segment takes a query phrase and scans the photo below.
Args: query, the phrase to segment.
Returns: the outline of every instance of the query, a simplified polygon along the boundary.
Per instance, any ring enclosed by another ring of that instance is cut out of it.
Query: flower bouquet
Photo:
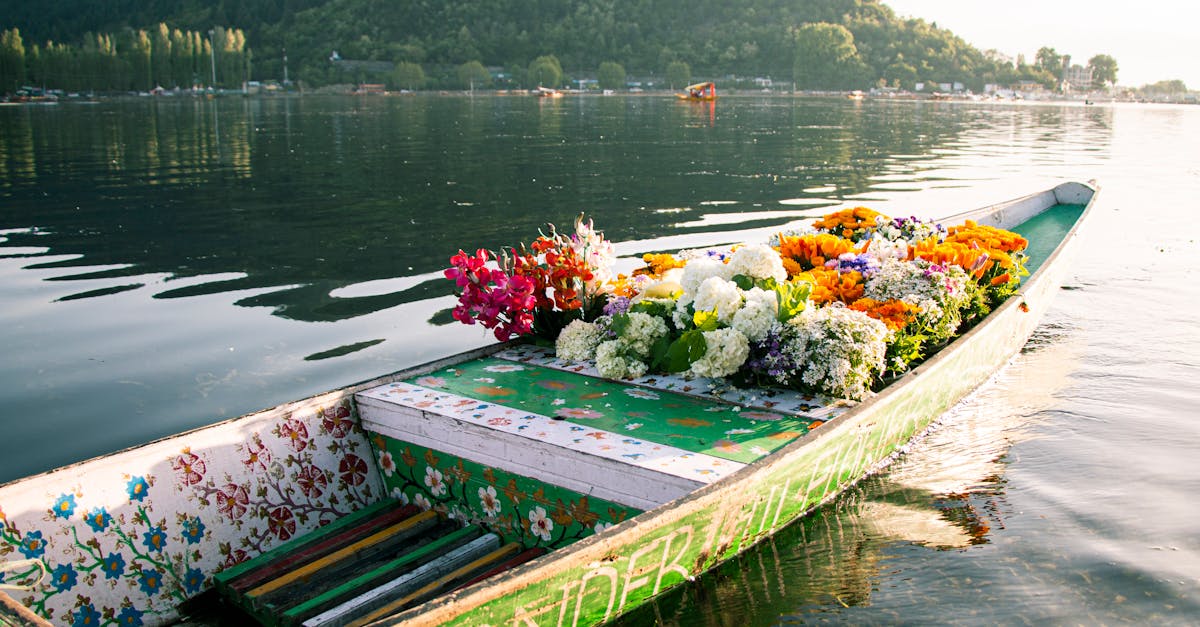
[[[553,342],[558,358],[593,363],[605,378],[635,378],[648,373],[681,373],[688,377],[725,378],[737,384],[782,386],[854,400],[866,398],[889,376],[905,372],[1015,292],[1024,273],[1026,240],[1013,233],[971,223],[945,228],[935,222],[910,218],[893,219],[861,206],[829,214],[804,230],[778,234],[766,243],[642,256],[645,265],[629,275],[613,275],[613,246],[580,215],[572,234],[559,234],[552,226],[531,244],[494,253],[456,254],[445,274],[461,291],[454,319],[491,328],[500,341],[529,335]]]

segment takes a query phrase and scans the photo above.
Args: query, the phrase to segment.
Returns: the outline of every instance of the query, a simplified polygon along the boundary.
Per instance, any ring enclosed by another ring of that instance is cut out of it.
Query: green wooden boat
[[[1028,277],[1017,292],[979,324],[866,400],[855,403],[778,390],[734,388],[719,382],[654,375],[616,382],[599,377],[593,365],[563,362],[549,349],[522,343],[500,344],[0,486],[0,583],[18,603],[0,608],[0,615],[32,624],[162,624],[198,616],[221,622],[247,616],[265,624],[589,625],[605,622],[741,553],[891,461],[936,418],[989,377],[1025,344],[1058,287],[1098,190],[1093,184],[1065,183],[1052,189],[944,220],[971,220],[1016,231],[1031,241]]]

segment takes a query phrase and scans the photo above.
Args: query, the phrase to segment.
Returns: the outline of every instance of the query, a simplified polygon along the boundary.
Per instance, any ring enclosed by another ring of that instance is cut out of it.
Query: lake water
[[[1069,281],[1026,350],[885,472],[733,564],[623,620],[626,624],[731,625],[793,623],[912,624],[1184,624],[1200,622],[1200,420],[1199,303],[1200,107],[902,102],[733,97],[711,106],[651,97],[528,98],[419,96],[399,98],[151,99],[114,103],[0,107],[0,427],[0,483],[413,365],[489,341],[479,329],[448,323],[449,292],[438,272],[455,250],[529,241],[544,221],[566,224],[585,210],[628,257],[650,251],[764,238],[774,230],[847,204],[864,204],[893,215],[940,216],[1044,189],[1060,181],[1098,179],[1103,190]]]

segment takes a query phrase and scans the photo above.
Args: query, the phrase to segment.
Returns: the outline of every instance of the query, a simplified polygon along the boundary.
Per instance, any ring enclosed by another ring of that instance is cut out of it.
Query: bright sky
[[[1047,46],[1072,57],[1072,64],[1086,65],[1088,59],[1097,54],[1107,54],[1117,59],[1119,84],[1134,87],[1163,80],[1181,79],[1191,90],[1200,89],[1200,3],[1193,0],[940,0],[883,0],[898,16],[920,18],[951,31],[980,50],[995,49],[1014,58],[1023,53],[1031,64],[1039,48]]]

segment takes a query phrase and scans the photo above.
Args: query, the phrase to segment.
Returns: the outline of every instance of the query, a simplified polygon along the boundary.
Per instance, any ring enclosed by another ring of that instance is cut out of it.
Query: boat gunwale
[[[612,550],[627,545],[650,532],[676,522],[692,510],[700,510],[711,502],[720,502],[726,494],[735,493],[752,482],[754,477],[767,474],[823,440],[836,437],[857,427],[878,408],[911,389],[910,383],[919,376],[936,369],[963,352],[974,348],[975,339],[997,326],[990,323],[1012,315],[1013,311],[1025,304],[1025,296],[1035,290],[1048,290],[1054,287],[1045,283],[1054,263],[1077,237],[1078,231],[1094,207],[1101,188],[1093,181],[1088,183],[1066,182],[1045,190],[948,217],[942,220],[959,220],[988,215],[1051,193],[1050,201],[1038,214],[1061,202],[1055,192],[1065,186],[1080,185],[1092,192],[1084,210],[1048,256],[1011,297],[988,314],[986,318],[915,368],[897,377],[872,397],[856,405],[829,422],[724,478],[624,521],[600,533],[581,539],[569,546],[548,553],[484,581],[426,602],[374,624],[439,624],[459,614],[454,605],[467,602],[467,612],[542,578],[539,574],[553,570],[557,564],[569,569],[575,561],[590,561],[588,553],[601,560]],[[900,455],[928,429],[927,425],[905,445],[872,465],[861,475],[795,516],[793,520],[802,518],[831,501],[857,482],[882,470]],[[739,553],[758,543],[779,529],[772,529],[739,546]],[[984,383],[987,377],[956,398],[956,402]],[[715,547],[715,555],[723,555],[725,547]],[[1010,353],[993,371],[1013,357]],[[1019,344],[1017,350],[1029,340],[1027,336]],[[471,596],[486,595],[476,602]]]

